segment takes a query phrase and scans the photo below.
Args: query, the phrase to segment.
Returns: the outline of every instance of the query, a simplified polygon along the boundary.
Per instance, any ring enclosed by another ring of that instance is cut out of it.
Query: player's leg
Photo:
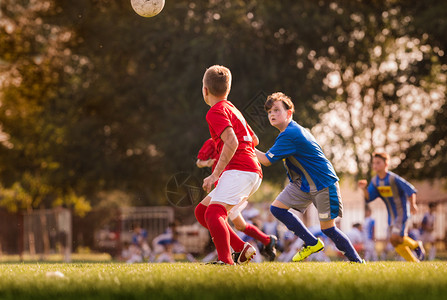
[[[407,218],[404,218],[403,214],[398,214],[393,223],[391,227],[391,232],[390,241],[399,255],[403,257],[406,261],[417,262],[423,259],[425,255],[425,250],[423,250],[422,243],[419,243],[407,236],[408,228],[408,222]],[[418,256],[415,256],[411,250],[415,250]]]
[[[231,220],[235,226],[236,229],[243,232],[247,235],[261,242],[262,244],[267,245],[270,243],[270,237],[268,236],[257,227],[255,225],[247,223],[241,214],[239,213],[235,218]]]
[[[263,179],[253,173],[247,172],[243,172],[239,175],[245,175],[241,178],[241,182],[246,181],[246,188],[241,191],[240,195],[242,195],[240,203],[235,206],[232,210],[234,213],[230,215],[235,226],[246,231],[250,224],[247,224],[243,218],[240,213],[246,206],[248,197],[249,197],[257,191]],[[249,262],[253,257],[256,253],[256,250],[250,243],[246,242],[241,250],[233,246],[233,239],[232,242],[232,246],[234,251],[233,256],[234,262],[239,264]],[[272,253],[274,249],[273,258],[276,257],[276,249],[272,248]],[[234,238],[240,238],[235,234]],[[232,231],[231,226],[230,229]]]
[[[321,226],[322,232],[332,240],[337,248],[339,250],[352,262],[362,263],[363,261],[355,249],[348,237],[339,229],[335,225],[335,220],[323,221],[320,220],[320,224]]]
[[[205,219],[209,230],[216,248],[218,255],[218,260],[223,262],[227,264],[233,264],[230,248],[230,235],[227,224],[227,209],[225,205],[219,202],[210,203],[210,204],[206,210],[205,215]]]
[[[203,199],[197,206],[195,210],[195,214],[196,218],[201,225],[208,229],[208,225],[207,225],[205,217],[205,213],[211,200],[211,198],[209,195]],[[228,226],[228,228],[230,236],[230,244],[233,249],[242,249],[244,245],[244,243],[234,232],[231,227]],[[241,245],[242,242],[242,247]]]
[[[263,232],[256,226],[252,224],[246,222],[240,212],[235,218],[231,219],[231,214],[230,219],[233,223],[236,229],[243,232],[247,235],[262,243],[265,246],[260,250],[264,255],[268,256],[269,260],[272,261],[276,258],[276,247],[277,237],[273,235],[268,236]]]
[[[270,208],[271,213],[291,231],[297,236],[302,239],[307,247],[314,247],[318,245],[320,241],[308,230],[300,219],[288,209],[293,208],[299,211],[304,212],[311,202],[309,195],[301,191],[299,187],[296,183],[290,183],[278,196],[271,205]],[[323,249],[325,245],[320,245],[318,252]],[[310,252],[306,257],[311,254]]]
[[[343,207],[338,182],[314,194],[314,203],[318,211],[322,232],[332,240],[337,248],[339,250],[352,262],[356,262],[360,263],[363,262],[348,237],[339,229],[335,225],[335,219],[338,217],[342,217]]]
[[[398,234],[396,234],[395,233],[391,235],[390,240],[391,243],[395,249],[396,252],[407,261],[413,262],[417,262],[419,261],[416,257],[412,252],[409,247],[403,244],[403,240],[401,236]]]
[[[208,229],[208,227],[205,218],[205,213],[208,206],[211,200],[211,197],[208,195],[196,206],[195,211],[195,215],[198,222],[204,227]]]
[[[223,173],[216,188],[210,193],[211,201],[205,213],[205,219],[217,250],[218,254],[218,259],[228,264],[233,264],[233,260],[231,256],[230,245],[230,241],[233,246],[235,251],[243,253],[237,262],[245,262],[250,260],[255,253],[252,248],[248,246],[236,235],[227,222],[228,211],[230,210],[244,198],[249,196],[256,183],[258,188],[260,183],[259,176],[255,173],[238,171],[234,170],[230,170]]]

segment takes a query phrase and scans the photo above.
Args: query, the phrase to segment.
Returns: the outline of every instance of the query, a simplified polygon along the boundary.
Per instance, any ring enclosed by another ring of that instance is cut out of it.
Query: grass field
[[[61,264],[57,263],[0,264],[0,299],[189,299],[373,299],[392,299],[396,300],[413,299],[447,299],[447,262],[424,262],[420,263],[388,262],[369,263],[365,265],[351,264],[343,262],[321,263],[307,262],[309,263],[272,263],[250,264],[243,266],[213,266],[196,263],[156,264],[86,263]],[[63,277],[53,276],[56,271],[62,272]]]

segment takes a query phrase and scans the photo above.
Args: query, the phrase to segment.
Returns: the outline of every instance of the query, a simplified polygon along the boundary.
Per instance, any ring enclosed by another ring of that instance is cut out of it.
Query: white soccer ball
[[[131,5],[135,12],[139,15],[143,17],[151,17],[155,16],[161,12],[165,4],[165,0],[131,0]]]

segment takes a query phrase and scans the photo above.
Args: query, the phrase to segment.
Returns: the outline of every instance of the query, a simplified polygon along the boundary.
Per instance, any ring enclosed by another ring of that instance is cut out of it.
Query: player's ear
[[[290,108],[288,111],[287,109],[287,116],[288,120],[290,118],[292,118],[293,112]]]

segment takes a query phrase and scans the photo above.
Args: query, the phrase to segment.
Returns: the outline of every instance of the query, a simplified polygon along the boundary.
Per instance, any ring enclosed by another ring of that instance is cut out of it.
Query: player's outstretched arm
[[[259,162],[263,165],[266,166],[270,166],[271,164],[271,163],[268,159],[265,153],[255,148],[255,152]]]
[[[215,161],[215,159],[202,160],[198,159],[196,162],[197,167],[200,168],[208,167],[212,167]]]
[[[365,200],[368,201],[369,199],[369,194],[367,188],[368,184],[367,180],[366,180],[362,179],[364,180],[359,180],[358,182],[358,186],[362,191],[364,195]]]
[[[414,193],[409,197],[407,198],[410,203],[410,211],[412,214],[416,214],[418,211],[418,207],[416,201],[416,193]]]

